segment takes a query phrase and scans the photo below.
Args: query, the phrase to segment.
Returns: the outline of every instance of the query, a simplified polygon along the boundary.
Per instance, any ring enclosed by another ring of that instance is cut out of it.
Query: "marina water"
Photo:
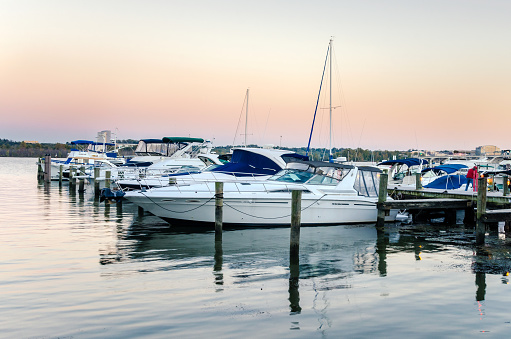
[[[507,337],[511,331],[511,293],[508,273],[511,268],[509,240],[501,234],[489,234],[485,251],[474,247],[473,229],[461,225],[411,225],[387,224],[384,232],[378,232],[373,225],[351,225],[301,228],[299,279],[290,281],[289,254],[289,228],[257,228],[224,230],[223,242],[215,244],[214,230],[174,228],[152,215],[139,216],[136,207],[125,202],[121,208],[94,201],[93,186],[87,184],[85,194],[70,191],[67,183],[44,185],[36,180],[36,158],[0,158],[0,318],[0,337],[7,338],[241,338],[291,338],[444,337]]]

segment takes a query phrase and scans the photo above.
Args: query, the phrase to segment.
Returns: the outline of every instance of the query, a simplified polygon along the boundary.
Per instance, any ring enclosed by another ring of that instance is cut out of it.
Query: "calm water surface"
[[[298,283],[290,282],[289,251],[289,228],[224,230],[223,244],[215,246],[214,232],[171,228],[168,224],[151,215],[138,216],[136,207],[126,203],[120,208],[95,202],[90,185],[84,195],[70,192],[66,183],[61,187],[55,182],[46,187],[36,181],[36,159],[16,158],[0,158],[0,337],[11,338],[198,338],[279,338],[456,337],[508,337],[511,332],[511,295],[508,273],[511,265],[509,241],[503,234],[490,234],[485,256],[473,246],[473,230],[462,225],[450,226],[387,225],[385,232],[376,232],[374,225],[315,227],[302,228]]]

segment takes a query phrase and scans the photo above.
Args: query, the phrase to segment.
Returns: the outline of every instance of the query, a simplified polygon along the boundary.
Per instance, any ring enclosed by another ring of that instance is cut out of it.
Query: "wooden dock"
[[[407,210],[415,217],[426,210],[444,213],[445,219],[451,221],[456,217],[456,210],[465,210],[465,223],[470,224],[475,224],[476,228],[476,242],[480,244],[484,243],[484,237],[486,232],[486,228],[489,224],[503,221],[507,222],[511,222],[511,200],[506,180],[506,186],[503,192],[488,192],[487,182],[486,178],[478,178],[478,192],[457,190],[425,189],[421,187],[419,178],[415,190],[408,187],[401,187],[392,185],[388,186],[388,175],[385,173],[380,175],[380,187],[378,205],[378,212],[377,227],[383,227],[385,215],[392,209]],[[395,200],[386,200],[389,194]]]

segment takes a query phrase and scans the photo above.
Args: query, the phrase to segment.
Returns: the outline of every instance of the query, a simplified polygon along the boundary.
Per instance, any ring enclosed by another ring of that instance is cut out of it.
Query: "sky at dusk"
[[[307,145],[329,41],[333,36],[332,71],[332,146],[395,150],[420,149],[470,149],[489,144],[505,149],[511,149],[511,0],[495,0],[285,1],[257,1],[91,0],[85,1],[53,0],[0,0],[0,138],[18,141],[63,142],[79,139],[93,139],[99,130],[116,130],[119,139],[161,138],[167,136],[189,136],[210,139],[216,145],[240,144],[244,137],[245,93],[250,88],[248,111],[248,143],[298,147]],[[329,76],[327,71],[319,104],[312,147],[328,147]]]

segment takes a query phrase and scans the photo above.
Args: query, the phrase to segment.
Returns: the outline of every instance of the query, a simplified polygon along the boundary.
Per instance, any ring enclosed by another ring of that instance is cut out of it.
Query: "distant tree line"
[[[41,157],[48,154],[54,157],[62,158],[67,156],[72,147],[70,144],[54,143],[32,143],[18,142],[6,139],[0,139],[0,157]],[[347,148],[333,148],[332,153],[334,159],[338,157],[344,157],[349,161],[369,161],[378,162],[396,157],[397,158],[403,158],[410,157],[411,152],[407,151],[370,150],[359,148],[355,149]],[[313,148],[309,150],[309,156],[311,160],[321,160],[328,161],[329,151],[324,148]],[[216,147],[212,150],[219,154],[224,154],[229,153],[234,146],[229,145]],[[284,148],[293,151],[299,154],[305,155],[307,150],[305,146],[300,148]],[[133,155],[133,148],[126,148],[118,152],[122,155]],[[119,140],[117,144],[122,143],[137,144],[139,140],[129,139],[124,140]],[[249,147],[258,147],[255,145],[249,145]]]
[[[66,157],[70,150],[72,146],[66,144],[58,143],[32,143],[18,142],[6,139],[0,139],[0,157],[41,157],[49,154],[53,157]]]

